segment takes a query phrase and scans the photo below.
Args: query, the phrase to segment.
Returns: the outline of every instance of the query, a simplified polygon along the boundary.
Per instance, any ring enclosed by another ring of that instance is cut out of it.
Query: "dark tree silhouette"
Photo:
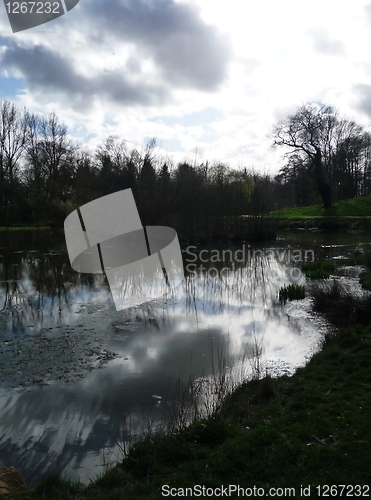
[[[25,120],[25,115],[18,110],[15,105],[7,101],[0,101],[0,215],[2,222],[6,222],[9,217],[9,212],[16,211],[18,203],[14,203],[19,184],[19,164],[27,139]]]
[[[176,166],[168,159],[159,158],[155,140],[150,140],[142,151],[128,148],[126,142],[117,137],[110,137],[94,151],[88,152],[82,150],[70,140],[66,126],[61,123],[54,112],[45,116],[19,111],[12,103],[0,101],[0,221],[9,224],[62,225],[66,216],[78,207],[97,198],[127,188],[132,189],[144,225],[168,225],[176,229],[180,238],[195,241],[236,238],[251,239],[254,232],[261,232],[261,216],[267,214],[271,208],[272,193],[270,179],[257,174],[234,170],[221,163],[210,165],[208,161],[200,164],[183,161]]]
[[[318,190],[323,202],[324,208],[331,208],[331,187],[327,179],[322,163],[322,151],[325,147],[329,124],[331,129],[334,113],[332,107],[324,106],[319,107],[308,104],[299,108],[295,114],[290,116],[285,120],[280,122],[274,129],[273,137],[274,139],[273,146],[284,146],[290,150],[285,156],[299,155],[303,162],[309,163],[307,170],[308,175],[315,181]]]
[[[287,151],[284,156],[289,160],[280,172],[280,180],[284,179],[286,183],[294,184],[296,192],[296,204],[300,204],[303,198],[301,176],[303,168],[312,179],[325,208],[330,208],[332,197],[336,200],[368,195],[371,191],[371,134],[362,127],[351,120],[339,117],[337,113],[329,106],[315,106],[310,103],[299,108],[295,113],[279,123],[274,129],[273,136],[273,146],[284,146]]]
[[[317,186],[318,191],[323,201],[325,210],[331,208],[331,186],[327,180],[323,170],[321,149],[319,147],[315,147],[316,151],[311,161],[307,170],[308,175],[314,180]]]

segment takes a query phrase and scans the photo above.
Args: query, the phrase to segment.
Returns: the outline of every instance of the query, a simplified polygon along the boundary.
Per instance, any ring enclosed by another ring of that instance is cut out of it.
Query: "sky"
[[[371,3],[361,0],[352,1],[314,0],[305,3],[292,0],[251,2],[246,0],[106,0],[80,0],[77,6],[64,15],[43,25],[13,34],[7,17],[5,5],[0,5],[0,98],[13,102],[33,112],[46,114],[55,111],[60,121],[66,124],[70,135],[84,149],[93,150],[111,135],[126,141],[128,148],[142,149],[150,138],[157,138],[157,157],[174,161],[222,162],[233,168],[247,168],[273,175],[283,166],[282,151],[271,149],[273,126],[307,102],[331,105],[343,116],[354,120],[371,130]]]

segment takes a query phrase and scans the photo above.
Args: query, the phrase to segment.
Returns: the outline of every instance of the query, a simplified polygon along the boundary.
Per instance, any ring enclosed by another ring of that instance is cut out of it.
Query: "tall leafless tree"
[[[283,146],[289,150],[284,156],[289,157],[294,155],[299,156],[307,166],[307,173],[314,181],[318,191],[323,201],[324,208],[331,208],[331,187],[323,166],[323,152],[328,146],[329,136],[332,130],[332,124],[335,123],[334,112],[332,108],[328,106],[318,106],[307,104],[299,108],[295,114],[291,115],[286,119],[282,121],[274,128],[273,137],[273,146]]]
[[[16,177],[18,173],[20,160],[27,138],[25,120],[25,115],[19,111],[17,107],[8,101],[1,101],[0,104],[0,211],[3,221],[6,220],[9,207],[12,201],[14,195],[15,183]]]
[[[318,106],[307,104],[299,108],[295,114],[291,115],[281,122],[273,130],[273,146],[282,146],[286,148],[285,156],[289,161],[280,173],[292,182],[297,181],[296,174],[305,168],[306,173],[313,179],[317,190],[321,197],[325,208],[331,208],[331,196],[336,200],[371,194],[371,188],[371,134],[352,120],[341,118],[330,106]]]

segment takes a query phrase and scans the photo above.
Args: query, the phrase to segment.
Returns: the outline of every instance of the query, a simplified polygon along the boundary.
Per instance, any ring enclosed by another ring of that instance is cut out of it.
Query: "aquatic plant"
[[[284,286],[280,288],[279,293],[279,298],[280,302],[285,304],[288,300],[297,300],[305,298],[305,288],[303,285],[293,284],[289,284],[291,285]]]

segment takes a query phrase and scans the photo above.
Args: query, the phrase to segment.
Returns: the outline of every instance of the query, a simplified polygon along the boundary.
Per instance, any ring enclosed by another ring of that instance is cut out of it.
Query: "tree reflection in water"
[[[96,301],[98,297],[107,299],[109,294],[108,285],[104,276],[96,274],[79,274],[72,270],[68,258],[63,232],[53,231],[17,232],[1,232],[0,289],[0,310],[7,324],[7,330],[17,335],[21,335],[31,324],[34,329],[44,326],[51,326],[68,322],[79,304]]]

